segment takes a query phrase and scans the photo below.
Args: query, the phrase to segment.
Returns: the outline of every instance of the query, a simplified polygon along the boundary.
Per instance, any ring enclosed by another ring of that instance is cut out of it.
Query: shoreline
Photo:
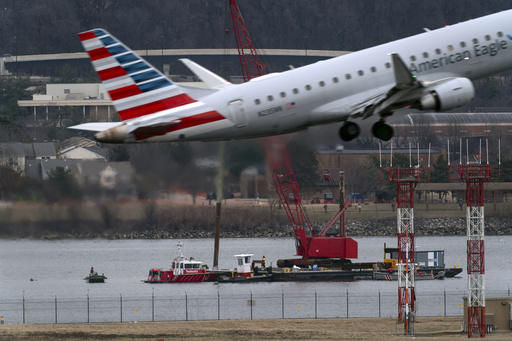
[[[168,227],[150,226],[136,222],[128,222],[114,226],[106,227],[101,224],[88,222],[80,222],[57,221],[41,223],[31,222],[0,224],[0,239],[6,240],[13,239],[52,240],[77,239],[99,239],[121,240],[144,239],[183,239],[214,238],[214,224],[199,227],[193,226],[186,228],[182,226],[176,227]],[[277,221],[274,225],[270,222],[256,227],[247,227],[230,224],[221,224],[221,238],[286,238],[294,236],[291,224]],[[431,219],[415,219],[415,233],[416,237],[427,236],[466,236],[466,218],[433,218]],[[367,237],[396,236],[396,219],[347,221],[347,236],[355,238],[360,237]],[[491,236],[512,235],[512,220],[506,217],[487,217],[485,223],[485,236]],[[315,227],[321,227],[321,223],[313,222]]]
[[[113,202],[97,204],[72,203],[47,205],[39,203],[18,203],[0,209],[0,239],[11,239],[26,238],[39,240],[80,239],[170,239],[213,238],[216,216],[215,205],[186,205],[182,203],[152,202]],[[221,238],[268,238],[293,237],[293,230],[283,209],[272,208],[267,202],[264,206],[243,205],[238,201],[233,201],[222,207],[221,230]],[[416,236],[449,236],[466,235],[466,209],[456,204],[417,204],[414,210]],[[396,211],[391,204],[370,204],[368,205],[354,205],[347,210],[346,228],[348,237],[372,236],[396,236]],[[485,235],[512,235],[512,203],[501,203],[497,204],[485,204]],[[339,209],[338,205],[327,205],[327,209],[320,205],[304,205],[313,228],[320,230]]]

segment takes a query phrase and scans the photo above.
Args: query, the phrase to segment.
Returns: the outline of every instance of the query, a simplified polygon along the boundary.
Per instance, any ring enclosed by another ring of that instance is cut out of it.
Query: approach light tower
[[[393,153],[391,148],[390,164],[389,168],[382,167],[382,158],[380,164],[381,182],[395,182],[397,185],[397,236],[398,254],[397,258],[398,264],[398,323],[404,323],[404,335],[412,335],[414,331],[413,325],[415,318],[414,259],[414,215],[413,211],[414,201],[414,187],[416,183],[429,181],[430,169],[430,144],[429,147],[429,153],[428,168],[420,168],[419,147],[418,145],[418,164],[414,168],[412,165],[411,148],[409,145],[409,168],[393,168]]]
[[[486,163],[482,165],[482,159],[481,142],[480,145],[480,152],[474,157],[474,161],[470,161],[468,140],[466,140],[466,164],[463,166],[462,139],[460,142],[460,154],[459,165],[450,165],[450,151],[448,142],[448,162],[450,177],[450,181],[457,180],[466,182],[466,211],[467,233],[467,262],[468,284],[468,318],[467,322],[468,338],[477,337],[485,337],[486,328],[485,321],[485,294],[484,275],[485,271],[484,244],[484,182],[488,182],[492,179],[499,179],[500,173],[500,156],[498,159],[498,166],[490,166],[486,139]]]

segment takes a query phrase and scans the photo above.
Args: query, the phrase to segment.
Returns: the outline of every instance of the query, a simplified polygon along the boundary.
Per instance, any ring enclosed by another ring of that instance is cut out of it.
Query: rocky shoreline
[[[107,239],[173,239],[214,238],[214,225],[204,225],[198,226],[194,225],[174,227],[143,224],[137,222],[118,224],[106,227],[101,224],[95,224],[79,222],[70,226],[68,222],[52,222],[54,223],[38,224],[34,223],[10,224],[9,228],[0,227],[0,238],[7,239],[29,238],[37,240],[86,239],[102,238]],[[284,221],[263,222],[256,225],[249,223],[245,226],[227,223],[221,226],[221,238],[270,238],[293,237],[293,232],[290,224]],[[432,218],[432,219],[415,219],[415,236],[449,236],[466,235],[466,218]],[[396,219],[382,219],[380,220],[364,220],[347,222],[347,234],[352,237],[363,236],[396,236]],[[512,221],[506,217],[488,217],[485,221],[485,235],[512,235]],[[314,222],[313,225],[319,230],[324,223]]]

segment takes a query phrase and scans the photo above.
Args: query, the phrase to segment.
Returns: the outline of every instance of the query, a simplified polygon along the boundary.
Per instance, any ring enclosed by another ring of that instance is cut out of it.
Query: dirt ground
[[[353,318],[355,319],[263,320],[237,320],[215,321],[118,323],[70,324],[44,324],[0,325],[0,340],[67,340],[71,341],[82,340],[211,340],[375,340],[410,340],[412,336],[403,336],[403,324],[397,325],[395,320],[388,318]],[[460,340],[467,339],[467,333],[461,332],[462,317],[420,317],[414,325],[414,340]],[[503,331],[499,333],[486,335],[486,339],[493,340],[512,340],[512,333]]]

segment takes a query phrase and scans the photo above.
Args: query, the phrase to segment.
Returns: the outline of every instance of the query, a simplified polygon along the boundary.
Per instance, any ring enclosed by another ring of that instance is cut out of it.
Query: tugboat
[[[157,269],[155,268],[149,270],[149,274],[147,280],[143,281],[146,283],[160,283],[205,282],[214,279],[214,272],[209,270],[201,261],[197,261],[190,257],[190,259],[185,258],[182,252],[182,247],[183,245],[180,241],[177,245],[178,249],[177,255],[172,262],[170,270]]]
[[[230,273],[223,274],[216,276],[218,283],[236,283],[245,282],[268,281],[272,281],[272,267],[265,268],[265,262],[266,260],[264,255],[262,260],[251,260],[252,254],[240,254],[235,256],[237,260],[237,265],[236,272],[234,271]],[[256,264],[260,264],[261,268],[256,265]]]
[[[85,280],[89,283],[104,283],[107,278],[104,274],[101,274],[101,275],[96,272],[93,267],[91,267],[90,274],[86,277],[83,279]]]

